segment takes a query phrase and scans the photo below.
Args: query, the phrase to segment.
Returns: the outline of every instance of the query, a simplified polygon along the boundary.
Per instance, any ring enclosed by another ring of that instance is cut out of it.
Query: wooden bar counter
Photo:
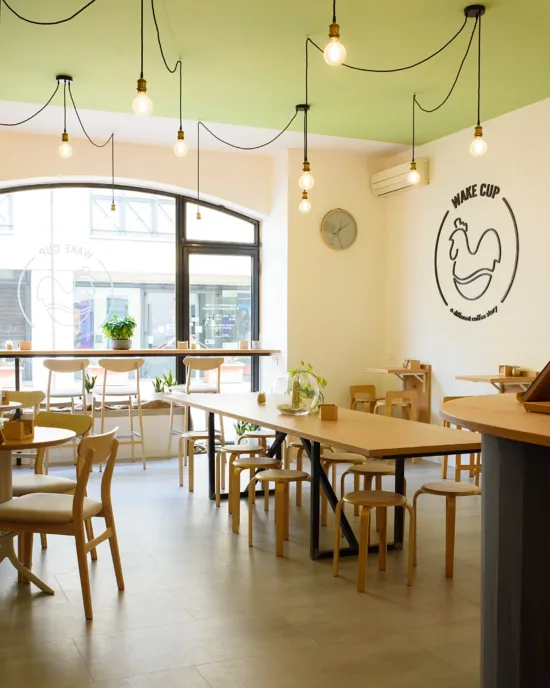
[[[463,398],[445,403],[441,409],[442,416],[453,423],[482,433],[483,474],[482,527],[482,688],[520,688],[550,686],[550,663],[547,658],[550,645],[550,510],[548,497],[550,482],[550,415],[527,412],[513,393]]]

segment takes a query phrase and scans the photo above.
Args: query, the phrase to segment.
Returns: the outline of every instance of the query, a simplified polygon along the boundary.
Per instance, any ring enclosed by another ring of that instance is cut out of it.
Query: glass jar
[[[320,388],[316,376],[310,373],[305,372],[297,372],[296,374],[289,376],[288,382],[287,393],[291,398],[291,405],[294,407],[305,407],[309,413],[316,413],[320,398]]]

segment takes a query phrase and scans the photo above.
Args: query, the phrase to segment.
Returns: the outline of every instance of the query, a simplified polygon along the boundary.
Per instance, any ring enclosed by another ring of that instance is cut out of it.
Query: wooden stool
[[[296,458],[296,470],[303,470],[303,459],[305,450],[301,440],[297,440],[288,442],[284,460],[284,469],[290,469],[291,457],[291,449],[297,449]],[[296,483],[296,506],[302,506],[302,481]],[[334,450],[330,446],[322,444],[321,447],[321,452],[331,452]]]
[[[274,430],[264,429],[259,430],[246,432],[237,440],[239,445],[243,440],[247,439],[251,439],[256,440],[258,444],[262,445],[266,453],[267,451],[267,439],[273,439],[276,437],[276,433]]]
[[[229,476],[228,513],[231,514],[233,506],[232,501],[233,477],[233,465],[235,460],[242,456],[258,457],[264,454],[264,449],[260,444],[252,443],[247,444],[227,445],[217,448],[216,455],[216,474],[215,479],[216,501],[216,506],[220,506],[221,500],[220,489],[222,473],[224,470],[226,460],[229,462]],[[189,466],[191,474],[191,453]]]
[[[278,459],[266,457],[252,457],[248,458],[238,458],[233,461],[233,474],[230,480],[233,480],[232,493],[233,502],[232,513],[233,518],[232,525],[232,529],[234,533],[239,533],[240,517],[240,477],[243,470],[250,469],[250,481],[248,486],[249,510],[255,503],[255,479],[256,471],[280,468],[281,463]],[[269,482],[264,482],[264,511],[269,512]],[[253,546],[250,541],[248,546]]]
[[[184,483],[184,465],[188,465],[189,483],[189,491],[194,493],[194,469],[195,443],[203,441],[208,441],[208,430],[200,431],[188,431],[180,433],[180,437],[178,443],[179,480],[180,488]],[[217,444],[224,439],[221,431],[215,430],[215,437]]]
[[[336,471],[337,465],[346,464],[358,465],[366,462],[366,458],[358,454],[342,452],[334,452],[326,454],[321,454],[321,465],[328,477],[329,468],[332,468],[330,481],[335,493],[336,491],[337,474]],[[328,500],[323,490],[321,490],[321,526],[327,526]]]
[[[403,507],[408,511],[410,520],[407,586],[412,585],[415,528],[414,510],[408,503],[404,496],[396,493],[383,491],[357,491],[345,495],[338,503],[335,513],[335,527],[333,573],[337,578],[339,567],[340,545],[340,527],[342,510],[345,503],[361,506],[361,524],[359,544],[359,568],[357,586],[358,592],[364,592],[366,584],[367,559],[369,539],[370,513],[374,507],[382,513],[379,540],[379,571],[386,571],[387,545],[387,507]]]
[[[360,491],[360,476],[364,477],[363,491],[371,491],[373,478],[375,479],[375,490],[382,490],[382,476],[395,476],[395,468],[380,461],[367,461],[358,465],[354,465],[344,472],[341,478],[341,496],[345,495],[345,480],[346,476],[352,474],[354,477],[354,491]],[[354,515],[359,515],[359,505],[354,505]],[[378,511],[377,514],[377,530],[379,525],[378,518]]]
[[[276,556],[281,558],[284,554],[284,540],[289,540],[289,486],[291,482],[301,482],[305,480],[309,480],[310,475],[303,471],[283,469],[272,469],[259,472],[253,480],[265,483],[275,482],[275,510],[276,532]],[[253,510],[249,503],[249,546],[252,546],[252,518]]]
[[[466,470],[469,472],[469,477],[475,477],[475,486],[479,486],[479,477],[482,471],[481,464],[481,453],[471,453],[467,464],[462,464],[462,455],[455,455],[455,481],[460,483],[462,472]],[[448,461],[448,455],[444,455],[442,459],[442,471],[441,475],[442,479],[447,479]],[[463,398],[465,397],[444,397],[442,403]],[[444,418],[443,423],[443,427],[451,428],[452,424]],[[464,429],[458,425],[454,427],[459,430]]]
[[[467,496],[479,496],[481,492],[480,488],[471,484],[441,481],[442,482],[432,482],[424,484],[416,493],[413,500],[413,507],[415,514],[415,524],[416,522],[417,499],[422,494],[429,494],[446,497],[446,552],[445,556],[446,566],[446,578],[453,578],[454,560],[455,530],[456,506],[456,498]],[[414,565],[416,565],[416,543],[415,545]]]

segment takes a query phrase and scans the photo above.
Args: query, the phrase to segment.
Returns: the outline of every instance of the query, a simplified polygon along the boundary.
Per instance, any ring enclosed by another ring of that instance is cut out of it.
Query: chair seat
[[[270,470],[262,471],[255,476],[257,480],[261,481],[278,482],[290,482],[306,480],[310,478],[309,474],[303,471],[288,469],[272,469]]]
[[[260,453],[264,451],[263,447],[256,443],[251,443],[247,444],[243,443],[242,444],[230,445],[225,445],[218,449],[218,451],[229,454],[248,454],[252,452],[256,452]]]
[[[395,468],[382,462],[367,461],[359,465],[354,465],[349,469],[349,473],[365,475],[395,475]]]
[[[404,400],[400,401],[393,401],[391,405],[392,407],[396,407],[401,408],[410,407],[411,405],[410,401]],[[375,408],[379,408],[384,407],[386,406],[386,402],[384,399],[377,401],[375,405]]]
[[[481,489],[474,485],[467,483],[444,481],[425,483],[420,489],[423,492],[444,496],[450,495],[455,496],[466,496],[481,495]]]
[[[236,459],[233,463],[234,467],[245,468],[277,468],[281,465],[280,461],[274,458],[266,457],[251,457],[249,458],[240,458]]]
[[[321,454],[321,461],[328,461],[334,463],[362,464],[366,461],[365,457],[361,455],[353,453],[339,452],[334,452],[327,454]]]
[[[82,389],[69,388],[67,389],[58,389],[50,391],[49,398],[73,398],[82,397]]]
[[[208,440],[209,435],[207,430],[203,431],[188,431],[181,434],[181,437],[185,439]],[[221,431],[215,429],[215,437],[221,437]]]
[[[375,491],[356,491],[346,494],[342,499],[347,503],[359,506],[382,507],[392,507],[403,506],[406,502],[406,497],[400,494],[381,490]]]
[[[61,494],[70,492],[75,489],[77,484],[74,480],[62,477],[38,474],[30,474],[32,475],[13,476],[13,496],[20,497],[24,495],[38,493],[48,493]]]
[[[62,494],[29,494],[0,504],[0,522],[38,523],[45,524],[67,524],[73,522],[73,496]],[[87,519],[97,515],[102,512],[102,504],[95,500],[85,497],[83,508],[83,518]]]
[[[105,396],[126,397],[133,396],[137,396],[137,387],[134,385],[123,386],[123,385],[118,386],[114,385],[112,386],[107,386],[105,390]],[[101,390],[93,391],[93,396],[101,398],[103,395],[103,388],[99,389]]]

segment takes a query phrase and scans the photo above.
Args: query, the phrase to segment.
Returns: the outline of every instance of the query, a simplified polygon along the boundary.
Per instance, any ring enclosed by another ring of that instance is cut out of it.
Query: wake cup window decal
[[[519,234],[513,210],[498,185],[484,182],[465,187],[451,198],[451,203],[442,220],[436,239],[434,258],[435,277],[440,296],[453,315],[459,319],[471,322],[481,321],[497,313],[499,307],[506,299],[513,285],[517,270],[519,255]]]

